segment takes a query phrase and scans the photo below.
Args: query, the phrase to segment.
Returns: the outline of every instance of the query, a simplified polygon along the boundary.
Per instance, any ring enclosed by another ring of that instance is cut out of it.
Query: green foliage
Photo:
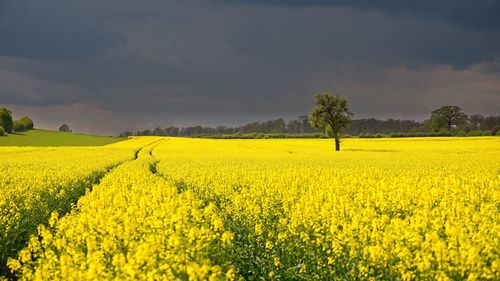
[[[428,132],[406,133],[393,133],[389,135],[391,138],[412,137],[440,137],[463,136],[491,136],[491,131],[472,130],[466,133],[467,132],[460,130],[461,131],[449,132],[447,130],[443,130],[439,132]],[[372,138],[376,137],[376,135],[370,134],[364,134],[357,137],[362,138]]]
[[[8,109],[4,108],[0,108],[0,126],[2,126],[7,133],[12,133],[13,127],[12,112]]]
[[[13,124],[13,131],[18,132],[26,131],[25,130],[25,128],[24,124],[20,121],[19,120],[15,120]]]
[[[448,132],[452,132],[451,131],[452,126],[462,126],[466,124],[469,117],[464,113],[460,107],[456,106],[441,106],[440,108],[432,111],[431,116],[430,122],[431,126],[434,131],[438,131],[443,127],[447,128]]]
[[[18,132],[20,132],[28,130],[33,129],[34,125],[32,119],[26,116],[22,118],[19,120],[13,121],[12,116],[12,111],[9,111],[11,110],[5,108],[1,108],[0,111],[0,126],[2,126],[7,133],[12,133],[13,131]]]
[[[5,130],[1,125],[0,127],[0,136],[4,136],[5,132]]]
[[[223,134],[203,135],[193,136],[196,138],[222,139],[274,139],[295,138],[327,138],[329,136],[321,133],[309,134],[292,134],[288,133],[276,134],[254,133],[239,133],[235,134]]]
[[[485,117],[479,114],[474,114],[469,117],[470,122],[470,126],[473,128],[482,128],[483,125],[485,121]]]
[[[429,119],[429,124],[431,128],[434,132],[438,132],[442,130],[440,129],[447,127],[447,121],[443,118],[436,116],[432,117],[432,115],[430,121]]]
[[[311,111],[310,118],[310,123],[313,128],[325,129],[328,134],[332,136],[339,136],[343,130],[349,126],[352,114],[347,107],[347,98],[328,93],[316,95],[315,100],[316,107]]]
[[[34,124],[31,118],[27,116],[23,117],[18,121],[22,122],[25,128],[25,130],[30,130],[34,128]]]
[[[70,129],[69,125],[65,124],[62,124],[59,128],[59,132],[72,132],[71,127]]]
[[[384,134],[373,134],[363,133],[358,135],[358,138],[387,138],[388,136]],[[392,133],[391,136],[392,138]]]
[[[317,94],[315,100],[316,107],[311,111],[310,120],[311,127],[320,129],[324,129],[326,134],[335,138],[335,150],[340,150],[340,137],[344,129],[348,128],[353,114],[348,110],[346,98],[329,93]]]
[[[17,132],[21,132],[33,129],[33,122],[29,117],[25,116],[19,120],[14,121],[13,126],[13,131]]]
[[[483,132],[479,130],[472,130],[468,132],[467,131],[467,136],[482,136],[483,134]]]

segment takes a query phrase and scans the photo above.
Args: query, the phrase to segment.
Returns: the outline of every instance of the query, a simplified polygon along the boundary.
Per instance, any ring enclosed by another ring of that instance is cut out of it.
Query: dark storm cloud
[[[357,116],[424,118],[437,102],[455,103],[479,112],[492,113],[499,106],[500,32],[497,17],[492,17],[499,5],[492,1],[403,1],[353,1],[214,1],[180,0],[161,1],[98,0],[0,1],[0,104],[7,104],[28,115],[32,110],[41,124],[55,124],[64,117],[86,131],[113,132],[126,129],[139,129],[149,126],[179,124],[236,124],[248,121],[282,117],[293,118],[310,110],[313,94],[320,91],[333,90],[348,97]]]
[[[67,1],[63,0],[50,0],[46,1],[32,0],[1,0],[0,5],[0,33],[2,37],[0,45],[0,54],[20,57],[40,59],[70,59],[87,58],[95,56],[107,48],[110,48],[118,44],[123,44],[125,39],[123,29],[131,24],[165,16],[168,12],[168,5],[180,1],[174,0],[151,0],[146,4],[141,1],[104,0],[100,1],[92,0],[88,1],[82,0]],[[170,15],[165,21],[173,22],[184,20],[174,15]],[[193,2],[186,0],[186,3]]]
[[[496,0],[426,0],[412,1],[390,0],[284,0],[214,0],[214,2],[236,5],[263,5],[293,7],[332,6],[339,6],[348,7],[365,10],[376,10],[381,11],[389,15],[411,15],[426,18],[435,18],[468,27],[480,29],[492,29],[496,30],[500,29],[500,1]]]
[[[92,5],[85,6],[82,1],[32,1],[21,0],[17,1],[3,1],[0,12],[0,34],[2,34],[0,49],[1,55],[41,59],[61,59],[90,57],[98,53],[100,49],[114,45],[119,38],[118,34],[114,32],[109,24],[104,21],[102,17],[94,14],[101,5],[96,2]]]

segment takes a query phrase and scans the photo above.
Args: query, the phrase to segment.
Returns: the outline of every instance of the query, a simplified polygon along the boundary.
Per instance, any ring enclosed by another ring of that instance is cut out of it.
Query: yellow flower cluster
[[[135,280],[139,279],[162,280],[212,280],[231,279],[235,277],[235,272],[228,259],[228,250],[234,237],[232,233],[226,230],[214,204],[201,201],[196,198],[194,193],[188,190],[181,192],[166,179],[155,174],[157,160],[151,156],[151,150],[162,142],[157,142],[142,149],[136,160],[124,163],[103,178],[100,184],[79,200],[75,211],[57,220],[49,227],[39,226],[38,237],[32,236],[28,246],[20,252],[18,260],[9,260],[9,265],[23,280],[99,280],[118,279]]]
[[[215,203],[227,228],[235,234],[231,258],[240,275],[248,279],[258,276],[276,279],[342,279],[385,280],[389,279],[492,280],[500,276],[500,143],[499,138],[427,138],[423,139],[345,139],[343,152],[334,153],[331,140],[218,140],[174,139],[154,150],[154,156],[160,160],[158,171],[178,186],[191,191],[202,201]]]
[[[133,159],[135,151],[145,144],[143,139],[129,140],[126,145],[119,143],[103,147],[50,147],[46,148],[24,147],[0,147],[0,276],[8,272],[6,265],[7,258],[13,256],[26,244],[30,234],[36,233],[38,224],[47,223],[52,211],[64,213],[70,210],[72,204],[98,181],[108,170],[122,162]]]
[[[496,280],[500,274],[500,139],[493,137],[471,138],[345,139],[342,152],[334,152],[332,140],[222,140],[167,138],[142,138],[120,143],[125,148],[140,140],[151,144],[142,149],[135,160],[126,162],[108,173],[92,191],[81,197],[73,211],[61,218],[53,214],[49,226],[39,226],[37,234],[8,266],[23,280],[104,280],[113,279],[136,280],[276,279],[299,280]]]

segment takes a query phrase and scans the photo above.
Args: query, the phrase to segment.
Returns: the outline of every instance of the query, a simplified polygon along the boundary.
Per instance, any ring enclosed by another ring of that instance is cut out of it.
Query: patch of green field
[[[42,130],[37,130],[15,133],[4,136],[0,136],[0,146],[100,146],[109,144],[124,140],[124,138],[91,135],[75,133],[60,132],[56,131]]]

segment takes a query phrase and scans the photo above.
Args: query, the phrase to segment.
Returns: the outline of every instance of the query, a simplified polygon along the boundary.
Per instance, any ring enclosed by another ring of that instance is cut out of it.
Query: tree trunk
[[[452,122],[451,121],[447,121],[448,125],[448,131],[451,132],[451,128]]]
[[[340,140],[338,136],[335,136],[335,149],[336,151],[340,151]]]

